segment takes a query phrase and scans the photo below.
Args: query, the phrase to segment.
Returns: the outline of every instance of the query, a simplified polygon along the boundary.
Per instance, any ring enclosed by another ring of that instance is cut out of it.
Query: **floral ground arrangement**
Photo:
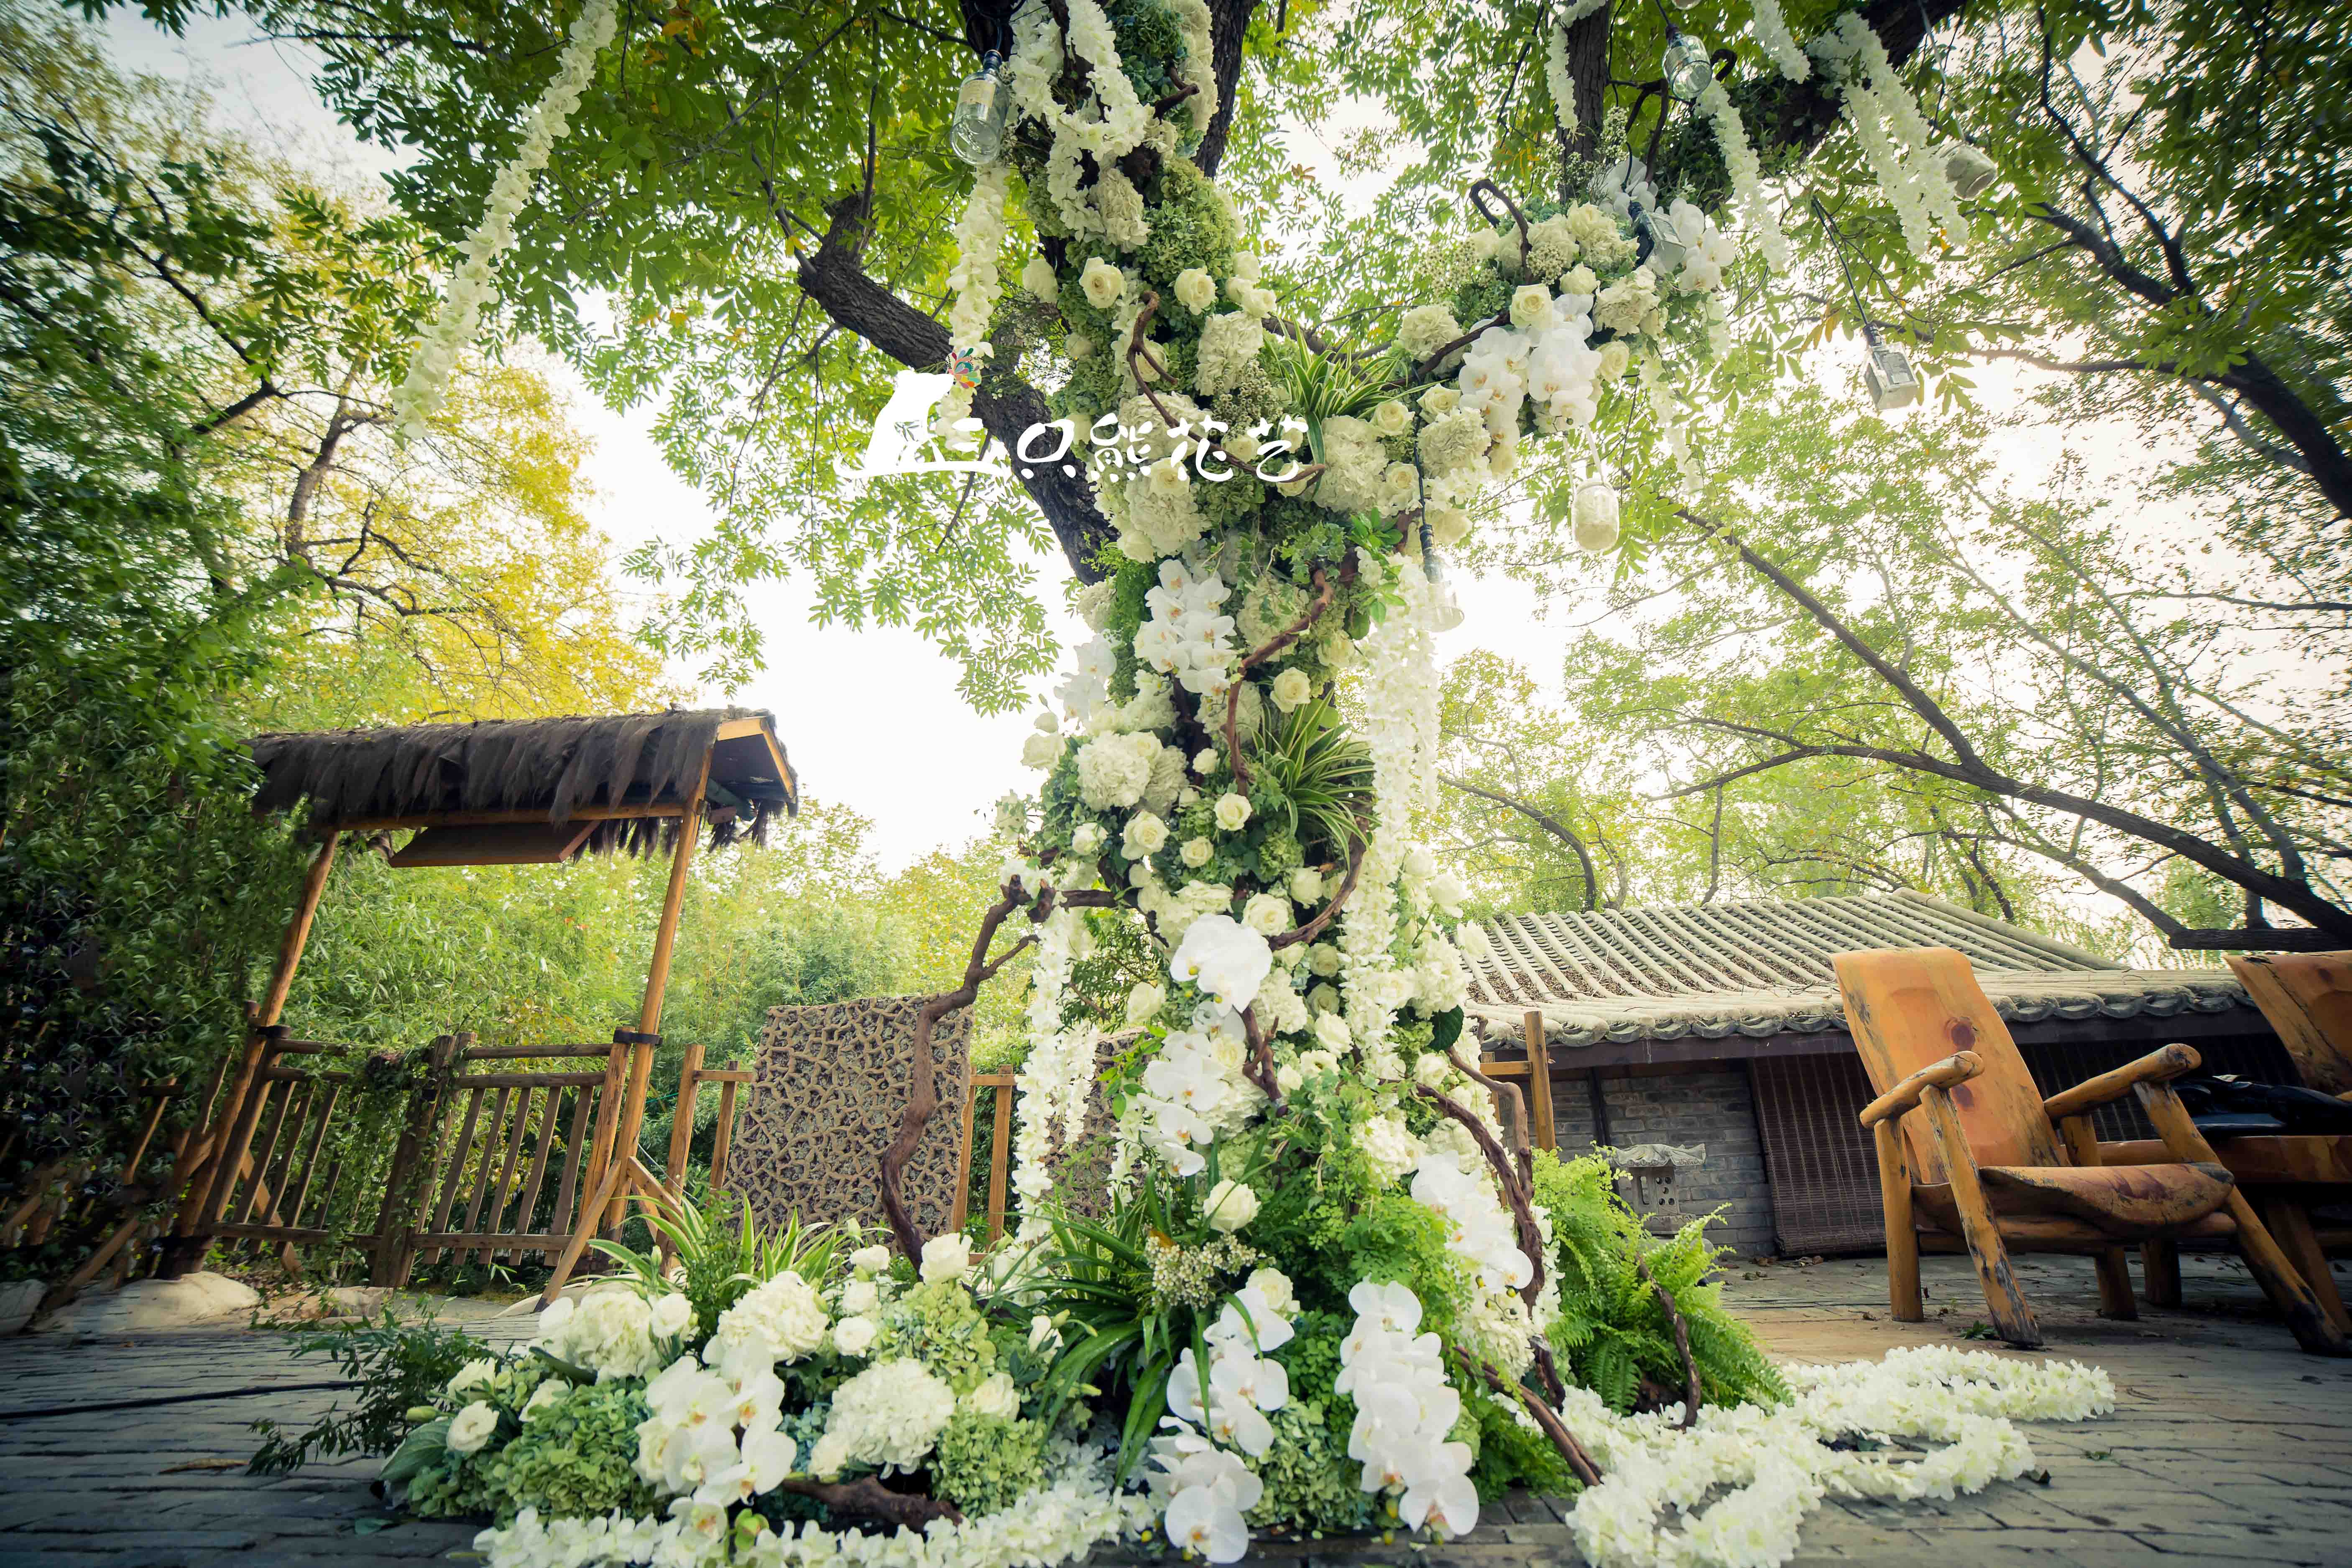
[[[1528,440],[1593,444],[1602,416],[1647,419],[1685,468],[1681,390],[1726,348],[1722,290],[1784,263],[1741,110],[1699,68],[1688,90],[1713,129],[1745,244],[1615,142],[1580,174],[1581,198],[1522,207],[1487,181],[1470,193],[1485,224],[1430,248],[1426,289],[1388,342],[1341,347],[1287,320],[1225,194],[1191,159],[1218,109],[1205,0],[1033,0],[1015,13],[1004,77],[971,83],[954,143],[980,170],[957,230],[950,387],[936,426],[954,445],[995,366],[1046,357],[1062,449],[1020,461],[1067,463],[1118,531],[1076,598],[1093,633],[1023,752],[1045,782],[999,812],[1022,844],[973,946],[963,985],[921,1010],[905,1120],[879,1162],[891,1246],[821,1229],[767,1240],[694,1215],[669,1215],[684,1263],[550,1309],[527,1355],[455,1365],[388,1468],[417,1511],[494,1518],[480,1542],[493,1568],[849,1562],[996,1568],[1058,1563],[1121,1540],[1229,1563],[1258,1534],[1462,1533],[1508,1488],[1575,1498],[1572,1531],[1595,1564],[1780,1563],[1824,1495],[1942,1496],[2022,1472],[2031,1456],[2010,1417],[2087,1417],[2113,1400],[2098,1371],[1927,1351],[1831,1372],[1776,1373],[1715,1298],[1702,1226],[1660,1243],[1614,1197],[1606,1165],[1538,1152],[1465,1033],[1463,888],[1412,835],[1436,786],[1435,637],[1459,619],[1439,558]],[[898,1181],[937,1106],[929,1031],[1021,953],[1034,963],[1013,1172],[1020,1227],[977,1266],[965,1237],[920,1235]],[[1834,79],[1922,244],[1956,211],[1918,110],[1852,16],[1803,49],[1775,35],[1781,70]],[[1071,968],[1113,926],[1165,968],[1128,999],[1129,1042],[1098,1083],[1099,1031],[1069,997]],[[1066,1192],[1058,1178],[1098,1096],[1115,1120],[1107,1190]],[[1596,478],[1577,491],[1572,524],[1589,550],[1615,542],[1617,495]],[[458,332],[502,241],[495,207],[452,298]],[[611,29],[600,4],[578,26],[555,98]],[[429,399],[436,361],[424,354],[410,394]],[[1009,257],[1016,210],[1034,247]]]

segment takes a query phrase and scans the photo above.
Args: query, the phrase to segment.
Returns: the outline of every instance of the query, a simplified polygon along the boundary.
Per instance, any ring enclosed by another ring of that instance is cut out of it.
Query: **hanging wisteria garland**
[[[446,401],[447,382],[458,357],[478,335],[483,314],[495,301],[497,259],[513,244],[516,222],[530,198],[537,174],[547,165],[554,143],[564,136],[593,75],[597,57],[611,41],[617,26],[617,0],[588,0],[569,31],[554,74],[525,121],[518,152],[495,176],[482,219],[458,247],[459,258],[440,309],[413,354],[404,379],[392,395],[394,427],[404,436],[417,436]]]

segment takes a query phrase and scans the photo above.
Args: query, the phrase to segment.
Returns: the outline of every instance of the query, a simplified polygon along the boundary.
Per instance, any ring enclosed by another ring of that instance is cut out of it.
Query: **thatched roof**
[[[264,777],[254,802],[257,812],[289,809],[307,801],[311,826],[321,827],[420,826],[429,818],[541,816],[550,823],[606,817],[614,808],[685,805],[710,756],[707,797],[712,809],[714,843],[747,834],[760,840],[775,811],[797,812],[797,781],[765,710],[730,708],[643,714],[421,725],[260,735],[249,746]],[[643,852],[675,839],[677,816],[636,816],[600,820],[583,848]]]

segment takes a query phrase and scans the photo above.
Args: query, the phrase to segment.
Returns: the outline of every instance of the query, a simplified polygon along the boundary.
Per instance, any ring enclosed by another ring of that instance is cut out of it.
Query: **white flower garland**
[[[1802,82],[1811,76],[1811,61],[1803,49],[1797,45],[1788,26],[1778,0],[1753,0],[1751,31],[1760,48],[1772,59],[1787,80]]]
[[[571,28],[555,72],[527,120],[520,148],[495,178],[482,218],[458,248],[462,259],[453,274],[442,307],[415,350],[404,382],[391,394],[395,426],[404,436],[421,434],[426,419],[446,403],[447,381],[458,357],[477,337],[483,311],[496,298],[494,273],[497,258],[513,244],[515,222],[529,201],[537,173],[548,163],[553,144],[563,136],[593,77],[596,57],[615,35],[618,0],[590,0]]]
[[[1932,132],[1914,97],[1895,75],[1881,41],[1856,13],[1847,12],[1812,46],[1811,52],[1832,67],[1842,84],[1843,100],[1865,160],[1896,213],[1908,247],[1921,260],[1932,260],[1939,250],[1934,234],[1939,226],[1955,245],[1964,242],[1969,231],[1950,181],[1931,152]]]
[[[1640,361],[1641,382],[1660,426],[1662,439],[1681,478],[1696,486],[1703,479],[1685,432],[1664,363],[1654,350],[1644,350]]]
[[[1562,1416],[1593,1455],[1604,1479],[1581,1495],[1568,1520],[1579,1550],[1597,1568],[1774,1568],[1797,1552],[1801,1520],[1829,1493],[1897,1500],[1972,1492],[2032,1468],[2032,1450],[2012,1420],[2080,1420],[2112,1411],[2115,1394],[2107,1373],[2075,1363],[2033,1363],[1940,1346],[1891,1351],[1882,1362],[1784,1369],[1794,1395],[1784,1406],[1706,1406],[1691,1432],[1675,1429],[1680,1406],[1642,1416],[1618,1417],[1587,1389],[1570,1389]],[[1945,1446],[1914,1463],[1827,1446],[1852,1433],[1926,1437]],[[1668,1508],[1677,1510],[1679,1531],[1662,1522]],[[1699,1506],[1717,1488],[1732,1489],[1717,1502]]]
[[[1566,49],[1568,30],[1600,9],[1606,0],[1570,0],[1560,15],[1549,27],[1547,44],[1547,82],[1554,103],[1556,122],[1562,133],[1572,141],[1579,133],[1573,81],[1567,58]]]
[[[974,185],[954,231],[959,255],[947,281],[956,296],[948,316],[950,340],[957,374],[939,405],[933,429],[945,437],[971,413],[982,363],[993,354],[987,330],[1003,290],[999,261],[1005,237],[1005,214],[1009,190],[1009,166],[1002,159],[977,170]]]
[[[1030,0],[1014,15],[1015,49],[1007,72],[1018,114],[1047,125],[1053,135],[1047,171],[1048,193],[1063,223],[1076,238],[1106,234],[1107,226],[1099,206],[1078,187],[1083,173],[1080,153],[1092,153],[1098,168],[1105,168],[1145,140],[1154,120],[1150,107],[1141,103],[1122,69],[1112,26],[1097,0],[1069,0],[1066,47],[1089,67],[1089,80],[1102,114],[1092,121],[1063,109],[1053,97],[1053,85],[1065,66],[1064,37],[1042,2]]]
[[[1045,1235],[1051,1227],[1041,1207],[1055,1181],[1050,1162],[1055,1142],[1074,1142],[1081,1135],[1095,1068],[1095,1032],[1086,1025],[1064,1030],[1061,1019],[1073,965],[1081,914],[1063,908],[1049,915],[1040,929],[1027,1020],[1032,1048],[1016,1076],[1017,1128],[1013,1187],[1022,1200],[1023,1216],[1017,1237],[1027,1242]]]
[[[1769,197],[1761,186],[1760,163],[1748,139],[1740,115],[1721,81],[1711,79],[1697,102],[1713,124],[1733,187],[1734,200],[1770,271],[1777,275],[1787,271],[1790,257],[1788,243]]]

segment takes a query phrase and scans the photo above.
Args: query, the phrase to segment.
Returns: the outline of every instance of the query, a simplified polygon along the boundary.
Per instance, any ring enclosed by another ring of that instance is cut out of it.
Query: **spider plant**
[[[1271,376],[1289,410],[1307,424],[1310,450],[1316,462],[1324,460],[1322,426],[1328,419],[1365,415],[1377,405],[1399,395],[1392,384],[1395,366],[1387,355],[1358,357],[1334,353],[1318,353],[1297,338],[1286,335],[1274,338],[1269,345]]]
[[[796,1215],[780,1231],[763,1232],[746,1204],[716,1193],[703,1201],[650,1210],[645,1217],[658,1237],[667,1238],[677,1258],[671,1274],[664,1276],[657,1251],[644,1254],[620,1244],[599,1239],[591,1245],[614,1260],[653,1295],[679,1290],[694,1303],[699,1334],[715,1331],[718,1316],[751,1289],[788,1269],[823,1289],[855,1239],[833,1225],[803,1225]]]
[[[1253,760],[1262,777],[1278,788],[1286,798],[1289,829],[1303,848],[1320,845],[1335,859],[1343,859],[1368,837],[1373,824],[1373,766],[1369,748],[1347,731],[1337,710],[1327,698],[1299,705],[1268,744],[1260,745]]]

